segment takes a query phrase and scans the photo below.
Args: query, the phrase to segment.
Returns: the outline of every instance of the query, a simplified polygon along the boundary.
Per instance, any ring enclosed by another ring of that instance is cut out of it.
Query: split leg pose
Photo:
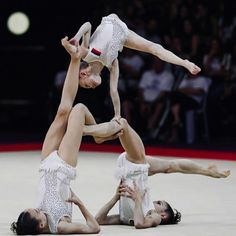
[[[91,32],[91,25],[88,21],[82,25],[75,36],[70,39],[71,47],[75,52],[82,38],[81,48],[83,52],[82,54],[82,58],[86,63],[82,63],[80,75],[80,85],[85,88],[94,88],[101,84],[101,79],[100,75],[103,68],[106,67],[110,70],[112,63],[117,59],[119,51],[122,51],[123,47],[129,48],[135,50],[148,53],[159,58],[164,61],[177,65],[182,66],[188,70],[192,74],[198,74],[201,70],[198,66],[186,59],[182,59],[170,51],[161,46],[142,37],[131,30],[127,26],[116,14],[110,14],[110,15],[103,17],[100,25],[96,29],[92,36],[90,38]],[[114,104],[114,96],[118,97],[117,84],[118,77],[110,80],[110,88],[113,105],[115,110],[121,110],[117,106],[120,104]],[[115,112],[115,118],[121,115]]]

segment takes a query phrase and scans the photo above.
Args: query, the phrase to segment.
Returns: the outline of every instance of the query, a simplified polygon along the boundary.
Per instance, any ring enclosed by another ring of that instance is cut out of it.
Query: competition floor
[[[160,226],[153,228],[141,230],[136,230],[132,227],[126,226],[102,226],[100,235],[111,235],[122,236],[141,235],[149,236],[153,235],[164,236],[222,236],[231,236],[236,235],[236,206],[235,202],[236,190],[236,161],[228,161],[193,159],[200,164],[207,165],[213,162],[217,164],[220,169],[231,169],[231,175],[225,179],[215,179],[203,176],[178,174],[162,174],[151,177],[149,183],[153,200],[160,199],[164,199],[177,209],[182,212],[182,220],[179,225]],[[1,188],[0,203],[0,236],[13,235],[9,229],[11,222],[16,219],[22,210],[29,207],[34,207],[37,195],[38,169],[40,158],[39,152],[30,152],[4,152],[0,153],[0,184]],[[77,179],[72,183],[72,187],[93,214],[95,214],[104,203],[110,199],[118,184],[113,175],[116,163],[117,155],[112,153],[81,152],[79,158],[77,170]],[[78,210],[74,206],[73,213],[73,220],[81,222],[84,220]],[[116,213],[119,207],[115,206],[111,213]]]

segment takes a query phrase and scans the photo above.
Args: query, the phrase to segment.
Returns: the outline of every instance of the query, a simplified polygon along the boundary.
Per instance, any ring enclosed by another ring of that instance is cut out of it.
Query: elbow
[[[92,228],[91,233],[94,234],[98,234],[100,231],[101,230],[99,225],[98,224]]]
[[[95,216],[95,219],[100,226],[102,223],[101,217],[97,216]]]
[[[138,222],[137,221],[134,225],[136,229],[141,229],[145,228],[143,224],[144,223]]]
[[[103,218],[99,216],[95,216],[95,218],[97,222],[99,225],[103,225],[104,220],[103,219]]]

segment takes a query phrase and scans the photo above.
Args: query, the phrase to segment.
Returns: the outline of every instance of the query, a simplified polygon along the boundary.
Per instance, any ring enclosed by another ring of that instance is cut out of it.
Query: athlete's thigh
[[[69,112],[67,113],[61,114],[57,114],[47,133],[43,143],[42,152],[42,159],[44,159],[52,152],[58,149],[66,130],[67,123],[69,114]]]
[[[82,104],[77,104],[72,110],[69,117],[67,126],[66,131],[64,135],[60,144],[58,152],[61,158],[70,165],[75,167],[77,165],[77,161],[78,153],[80,146],[82,138],[83,132],[83,128],[85,124],[86,120],[86,115],[87,108]]]
[[[125,123],[123,131],[123,136],[122,134],[119,138],[122,145],[124,149],[128,155],[127,159],[131,158],[129,159],[140,161],[144,160],[145,156],[145,149],[142,141],[138,134],[134,131],[130,125],[129,125],[126,120]]]
[[[139,51],[145,52],[149,53],[150,51],[150,46],[154,43],[142,37],[133,31],[131,30],[129,30],[128,38],[127,39],[124,44],[125,47]]]

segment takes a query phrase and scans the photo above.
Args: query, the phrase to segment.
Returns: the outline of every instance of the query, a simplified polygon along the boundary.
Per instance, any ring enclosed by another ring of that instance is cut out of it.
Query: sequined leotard
[[[100,25],[96,29],[90,39],[89,46],[89,51],[87,55],[84,59],[87,62],[99,61],[105,66],[109,68],[114,60],[118,57],[118,52],[122,50],[125,42],[128,36],[128,29],[125,23],[120,20],[118,16],[114,14],[110,14],[109,16],[103,17]]]
[[[39,193],[39,197],[37,207],[45,213],[47,217],[48,221],[49,228],[51,233],[57,233],[57,226],[62,217],[68,217],[71,221],[72,213],[72,204],[65,201],[71,196],[70,181],[76,178],[76,169],[68,164],[64,161],[58,156],[57,151],[53,151],[44,161],[41,162],[39,170],[40,174]]]

